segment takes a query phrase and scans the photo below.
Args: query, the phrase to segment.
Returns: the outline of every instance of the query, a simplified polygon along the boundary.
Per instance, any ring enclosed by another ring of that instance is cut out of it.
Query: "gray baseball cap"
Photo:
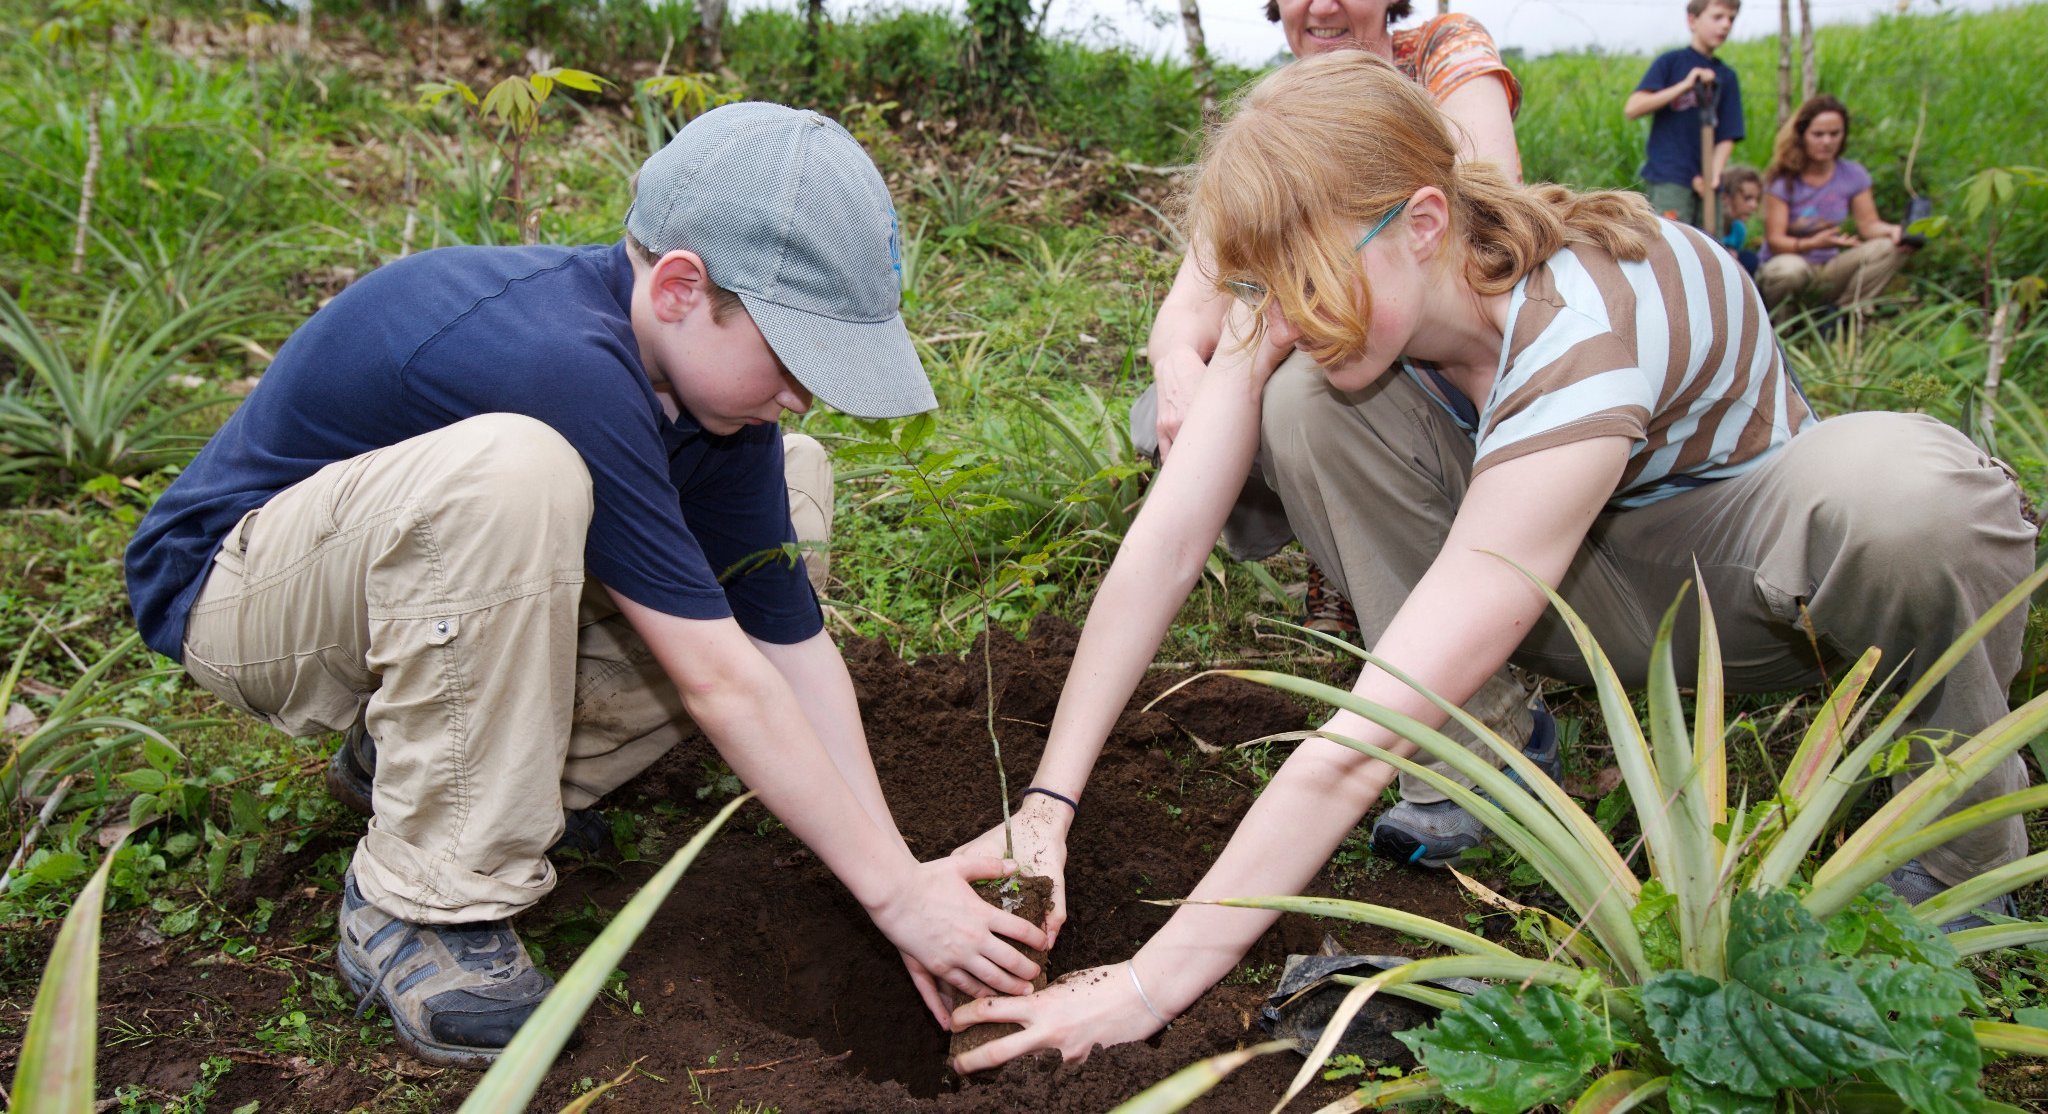
[[[713,282],[737,294],[776,355],[806,390],[841,411],[861,418],[895,418],[934,409],[937,402],[900,314],[901,265],[898,223],[890,196],[878,171],[855,139],[835,122],[818,113],[760,101],[721,106],[695,119],[643,164],[626,227],[638,242],[658,254],[686,248],[700,255]]]

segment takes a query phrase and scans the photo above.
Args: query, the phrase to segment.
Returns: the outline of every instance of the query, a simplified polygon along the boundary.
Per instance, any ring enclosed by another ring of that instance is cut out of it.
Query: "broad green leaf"
[[[1816,1086],[1830,1078],[1845,1077],[1882,1061],[1901,1058],[1880,1015],[1863,992],[1849,962],[1825,954],[1826,934],[1791,894],[1780,891],[1759,896],[1745,891],[1732,904],[1728,950],[1729,981],[1714,987],[1705,977],[1674,972],[1651,979],[1643,991],[1646,1013],[1668,1059],[1702,1081],[1750,1096],[1767,1097],[1789,1088]]]
[[[1276,1040],[1210,1057],[1184,1068],[1114,1108],[1110,1114],[1169,1114],[1183,1109],[1211,1090],[1226,1077],[1244,1064],[1259,1056],[1294,1049],[1294,1041]]]
[[[50,953],[24,1033],[12,1091],[15,1114],[73,1114],[94,1109],[100,933],[104,897],[110,871],[119,852],[119,845],[108,852],[88,884],[81,890],[66,918]]]
[[[1562,1101],[1591,1069],[1614,1056],[1616,1045],[1603,1020],[1565,995],[1542,985],[1519,990],[1495,985],[1470,997],[1461,1009],[1445,1014],[1432,1026],[1395,1034],[1441,1084],[1446,1095],[1469,1109],[1486,1114],[1518,1114],[1540,1103]]]
[[[1983,1064],[1977,1037],[1963,1011],[1975,992],[1964,993],[1953,981],[1956,973],[1898,959],[1865,961],[1864,989],[1889,1026],[1893,1042],[1906,1057],[1875,1064],[1871,1071],[1921,1114],[1974,1114],[1983,1099],[1977,1083]]]

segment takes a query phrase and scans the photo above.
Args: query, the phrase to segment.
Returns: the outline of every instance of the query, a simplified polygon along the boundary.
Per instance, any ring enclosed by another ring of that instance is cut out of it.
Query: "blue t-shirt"
[[[1645,161],[1640,172],[1644,181],[1688,185],[1702,173],[1701,154],[1700,86],[1695,86],[1653,114]],[[1687,46],[1663,54],[1651,63],[1636,89],[1655,93],[1680,83],[1694,68],[1712,68],[1717,75],[1717,112],[1716,141],[1740,141],[1745,135],[1739,84],[1735,71],[1722,62]]]
[[[586,572],[629,599],[662,613],[697,619],[735,618],[750,635],[775,643],[799,642],[823,629],[816,600],[800,565],[748,559],[793,540],[779,429],[766,424],[723,437],[706,432],[686,413],[673,423],[665,415],[643,368],[631,325],[632,266],[622,244],[575,247],[453,247],[428,251],[385,265],[342,292],[288,339],[259,385],[149,511],[126,553],[128,586],[138,626],[152,649],[180,660],[187,618],[223,537],[245,514],[322,467],[485,413],[518,413],[546,422],[579,451],[592,479],[594,507],[584,550]]]

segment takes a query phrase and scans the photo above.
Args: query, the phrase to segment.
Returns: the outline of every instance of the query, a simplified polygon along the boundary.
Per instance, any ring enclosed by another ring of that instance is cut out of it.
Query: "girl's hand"
[[[1247,338],[1251,337],[1258,322],[1252,310],[1242,303],[1233,301],[1225,316],[1223,337],[1214,362],[1220,364],[1226,359],[1246,369],[1251,387],[1260,392],[1273,372],[1294,350],[1299,334],[1275,308],[1269,312],[1257,342],[1247,347]]]
[[[1198,359],[1192,351],[1185,351],[1176,358],[1163,360],[1154,366],[1157,405],[1156,428],[1158,455],[1162,462],[1167,458],[1178,435],[1207,365]]]
[[[1146,1006],[1132,980],[1128,963],[1121,963],[1072,973],[1040,991],[1024,997],[979,999],[960,1006],[951,1016],[954,1031],[985,1022],[1010,1022],[1024,1029],[965,1053],[954,1062],[953,1069],[962,1074],[993,1068],[1034,1050],[1058,1048],[1064,1062],[1081,1062],[1097,1047],[1145,1039],[1163,1027]]]
[[[1050,951],[1067,917],[1064,871],[1066,859],[1066,837],[1074,817],[1074,809],[1041,794],[1028,794],[1011,816],[1010,837],[1014,845],[1007,852],[1023,875],[1050,878],[1053,884],[1052,905],[1044,928],[1048,941],[1044,950]],[[989,831],[955,850],[952,855],[982,858],[1006,858],[1004,827],[999,824]]]

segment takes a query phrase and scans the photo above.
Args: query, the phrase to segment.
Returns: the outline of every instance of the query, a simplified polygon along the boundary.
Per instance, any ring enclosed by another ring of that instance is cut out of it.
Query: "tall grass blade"
[[[1603,1076],[1584,1091],[1571,1107],[1567,1114],[1623,1114],[1662,1094],[1669,1088],[1669,1076],[1654,1076],[1646,1072],[1634,1070],[1617,1070]]]
[[[2040,1058],[2048,1057],[2048,1029],[2030,1026],[1973,1019],[1972,1026],[1980,1046],[1991,1050]]]
[[[2033,854],[1981,874],[1914,907],[1913,912],[1923,920],[1932,924],[1943,924],[1991,900],[2048,876],[2048,851]]]
[[[108,851],[89,883],[80,891],[59,932],[45,968],[23,1038],[12,1094],[15,1114],[84,1114],[95,1109],[95,1080],[100,934],[104,898],[109,873],[124,843]]]
[[[2009,948],[2022,947],[2048,942],[2048,923],[2036,921],[2022,924],[1996,925],[1958,931],[1947,935],[1946,941],[1961,957]]]
[[[1814,876],[1817,888],[1840,875],[1867,873],[1876,866],[1876,849],[1899,833],[1911,833],[1933,823],[1936,815],[2048,728],[2048,694],[2043,694],[2000,719],[1950,754],[1940,757],[1852,833]]]
[[[2043,565],[2013,588],[1951,644],[1909,688],[1869,735],[1818,784],[1765,858],[1756,880],[1757,885],[1782,885],[1791,878],[1838,808],[1852,791],[1859,791],[1865,783],[1864,773],[1875,757],[1892,742],[1907,717],[1965,656],[2014,610],[2023,606],[2048,579],[2048,565]]]
[[[1322,1107],[1314,1114],[1349,1114],[1361,1110],[1399,1106],[1435,1099],[1442,1095],[1443,1089],[1440,1081],[1427,1072],[1418,1072],[1398,1079],[1370,1082],[1362,1085],[1350,1095]]]
[[[1516,953],[1483,937],[1447,925],[1434,919],[1379,905],[1334,898],[1276,896],[1231,898],[1209,901],[1190,899],[1172,899],[1147,902],[1164,906],[1203,905],[1260,909],[1369,924],[1424,939],[1465,954],[1520,958]]]
[[[729,802],[648,881],[588,947],[517,1034],[459,1109],[458,1114],[493,1114],[525,1108],[581,1018],[674,887],[718,830],[755,793],[749,792]]]
[[[1114,1108],[1110,1114],[1169,1114],[1183,1109],[1208,1092],[1234,1071],[1259,1056],[1290,1050],[1295,1046],[1290,1040],[1275,1040],[1211,1057],[1184,1068]]]
[[[1939,846],[1988,823],[2048,807],[2048,786],[2042,784],[1987,800],[1926,825],[1895,825],[1896,834],[1865,854],[1845,859],[1840,851],[1828,859],[1816,874],[1813,888],[1803,904],[1818,916],[1825,916],[1845,906],[1868,885],[1926,851]]]

